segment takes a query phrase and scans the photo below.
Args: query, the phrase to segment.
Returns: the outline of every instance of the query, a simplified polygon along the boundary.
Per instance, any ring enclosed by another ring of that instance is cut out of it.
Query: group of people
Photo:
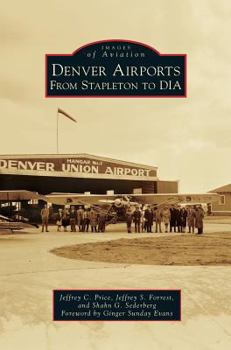
[[[203,227],[204,211],[201,206],[193,206],[181,207],[177,205],[157,207],[151,208],[151,206],[146,206],[140,209],[138,205],[134,210],[130,207],[127,208],[126,215],[127,229],[128,233],[132,233],[132,223],[134,223],[135,232],[138,233],[143,232],[147,232],[149,233],[154,231],[155,233],[162,232],[163,226],[166,233],[167,232],[186,232],[186,227],[188,226],[188,233],[194,233],[196,227],[198,235],[203,233]]]
[[[88,232],[91,228],[91,232],[103,232],[105,231],[107,215],[104,211],[96,212],[93,208],[87,209],[83,209],[83,207],[79,207],[77,210],[74,206],[71,206],[70,209],[66,208],[66,207],[58,209],[58,213],[55,214],[55,220],[57,227],[57,231],[61,231],[63,227],[63,232],[67,232],[69,225],[71,232],[77,232],[77,230],[80,232]],[[48,206],[45,204],[41,211],[42,231],[43,233],[44,231],[48,232],[48,225],[50,213]]]
[[[67,227],[70,226],[71,232],[76,232],[78,228],[78,232],[88,232],[91,227],[91,232],[104,232],[106,223],[106,214],[103,212],[97,213],[93,208],[89,209],[84,209],[80,207],[76,210],[75,206],[71,206],[70,210],[66,208],[62,209],[58,209],[58,212],[56,218],[57,231],[61,231],[62,227],[66,233]]]
[[[136,208],[129,206],[126,211],[126,220],[128,233],[132,233],[132,225],[134,222],[134,231],[137,233],[145,232],[149,233],[153,232],[157,233],[168,232],[186,232],[186,227],[188,227],[188,233],[194,233],[196,227],[198,235],[203,233],[203,226],[204,212],[202,206],[194,206],[180,207],[179,205],[152,207],[148,205],[144,206],[141,209],[137,204]],[[69,225],[71,232],[87,232],[91,229],[91,232],[105,232],[107,214],[102,210],[97,212],[94,208],[84,209],[82,206],[77,209],[72,205],[69,210],[68,208],[58,209],[55,219],[57,227],[57,231],[61,231],[62,229],[66,232]],[[42,227],[42,233],[45,229],[47,233],[48,231],[49,209],[46,204],[41,211]]]

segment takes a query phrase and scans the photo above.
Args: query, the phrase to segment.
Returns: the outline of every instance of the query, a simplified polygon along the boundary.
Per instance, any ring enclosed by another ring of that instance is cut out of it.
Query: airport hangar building
[[[105,194],[109,191],[116,194],[149,193],[178,193],[178,181],[160,181],[157,175],[158,168],[153,166],[143,165],[104,157],[86,154],[70,154],[66,155],[56,154],[48,154],[46,155],[4,155],[0,156],[0,190],[26,190],[38,192],[40,194],[48,194],[53,192],[66,193],[80,193]]]

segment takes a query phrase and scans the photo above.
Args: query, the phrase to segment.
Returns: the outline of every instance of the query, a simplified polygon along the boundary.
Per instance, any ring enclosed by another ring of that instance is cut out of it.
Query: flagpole
[[[56,150],[58,155],[59,153],[59,113],[57,109],[57,118],[56,125],[57,123],[56,127],[57,125],[56,130]]]
[[[56,132],[56,150],[58,155],[59,153],[59,115],[60,113],[69,119],[76,123],[77,122],[75,118],[74,118],[70,115],[64,111],[60,108],[58,108],[57,111]]]

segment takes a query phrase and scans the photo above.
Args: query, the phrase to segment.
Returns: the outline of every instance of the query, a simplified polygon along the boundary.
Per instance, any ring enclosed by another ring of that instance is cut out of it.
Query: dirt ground
[[[124,238],[111,241],[81,244],[70,246],[66,246],[51,250],[51,252],[61,257],[72,259],[92,261],[122,263],[150,265],[181,265],[185,266],[208,265],[231,265],[231,232],[219,233],[209,233],[201,235],[191,234],[184,234],[176,236],[155,237],[151,236],[150,237],[129,239]]]
[[[165,253],[174,241],[175,248],[180,245],[185,256],[189,253],[184,251],[185,241],[195,244],[194,252],[198,252],[197,256],[207,256],[209,248],[207,244],[211,240],[216,246],[217,251],[221,246],[219,254],[221,256],[230,243],[231,227],[230,222],[205,222],[205,236],[194,236],[173,234],[128,234],[124,223],[108,226],[105,233],[57,232],[56,226],[49,226],[49,233],[41,233],[41,228],[0,235],[0,284],[1,288],[0,309],[0,349],[9,350],[21,349],[26,350],[62,350],[66,349],[117,350],[139,350],[145,347],[152,349],[221,350],[230,348],[231,305],[230,301],[231,281],[229,277],[231,273],[231,265],[211,265],[177,266],[177,264],[167,265],[146,265],[139,262],[140,254],[137,245],[144,246],[146,256],[163,255],[163,259],[175,259],[180,254]],[[182,322],[54,322],[52,318],[52,293],[54,289],[165,289],[182,289]],[[85,260],[66,258],[49,253],[65,246],[77,247]],[[125,250],[137,264],[127,264],[115,263],[126,259]],[[99,260],[103,257],[113,262],[103,262]],[[89,247],[87,256],[81,253]],[[158,253],[154,254],[154,248],[158,247]],[[119,259],[114,257],[118,254]]]

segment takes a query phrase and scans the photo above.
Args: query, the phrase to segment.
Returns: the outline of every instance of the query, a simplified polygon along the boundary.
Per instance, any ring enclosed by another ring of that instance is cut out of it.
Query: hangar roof
[[[83,158],[92,159],[100,161],[111,162],[122,165],[126,165],[130,166],[141,167],[152,170],[156,170],[159,168],[155,166],[146,165],[133,162],[129,162],[112,158],[95,155],[93,155],[85,153],[80,153],[78,154],[16,154],[4,155],[0,155],[0,158],[7,159],[13,159],[11,158],[18,159],[22,159],[20,158],[29,159],[39,158],[43,159],[47,159],[55,158],[53,159],[64,158]]]
[[[208,192],[219,193],[228,193],[230,192],[231,194],[231,184],[226,184],[228,185],[225,185],[221,187],[214,189]]]

